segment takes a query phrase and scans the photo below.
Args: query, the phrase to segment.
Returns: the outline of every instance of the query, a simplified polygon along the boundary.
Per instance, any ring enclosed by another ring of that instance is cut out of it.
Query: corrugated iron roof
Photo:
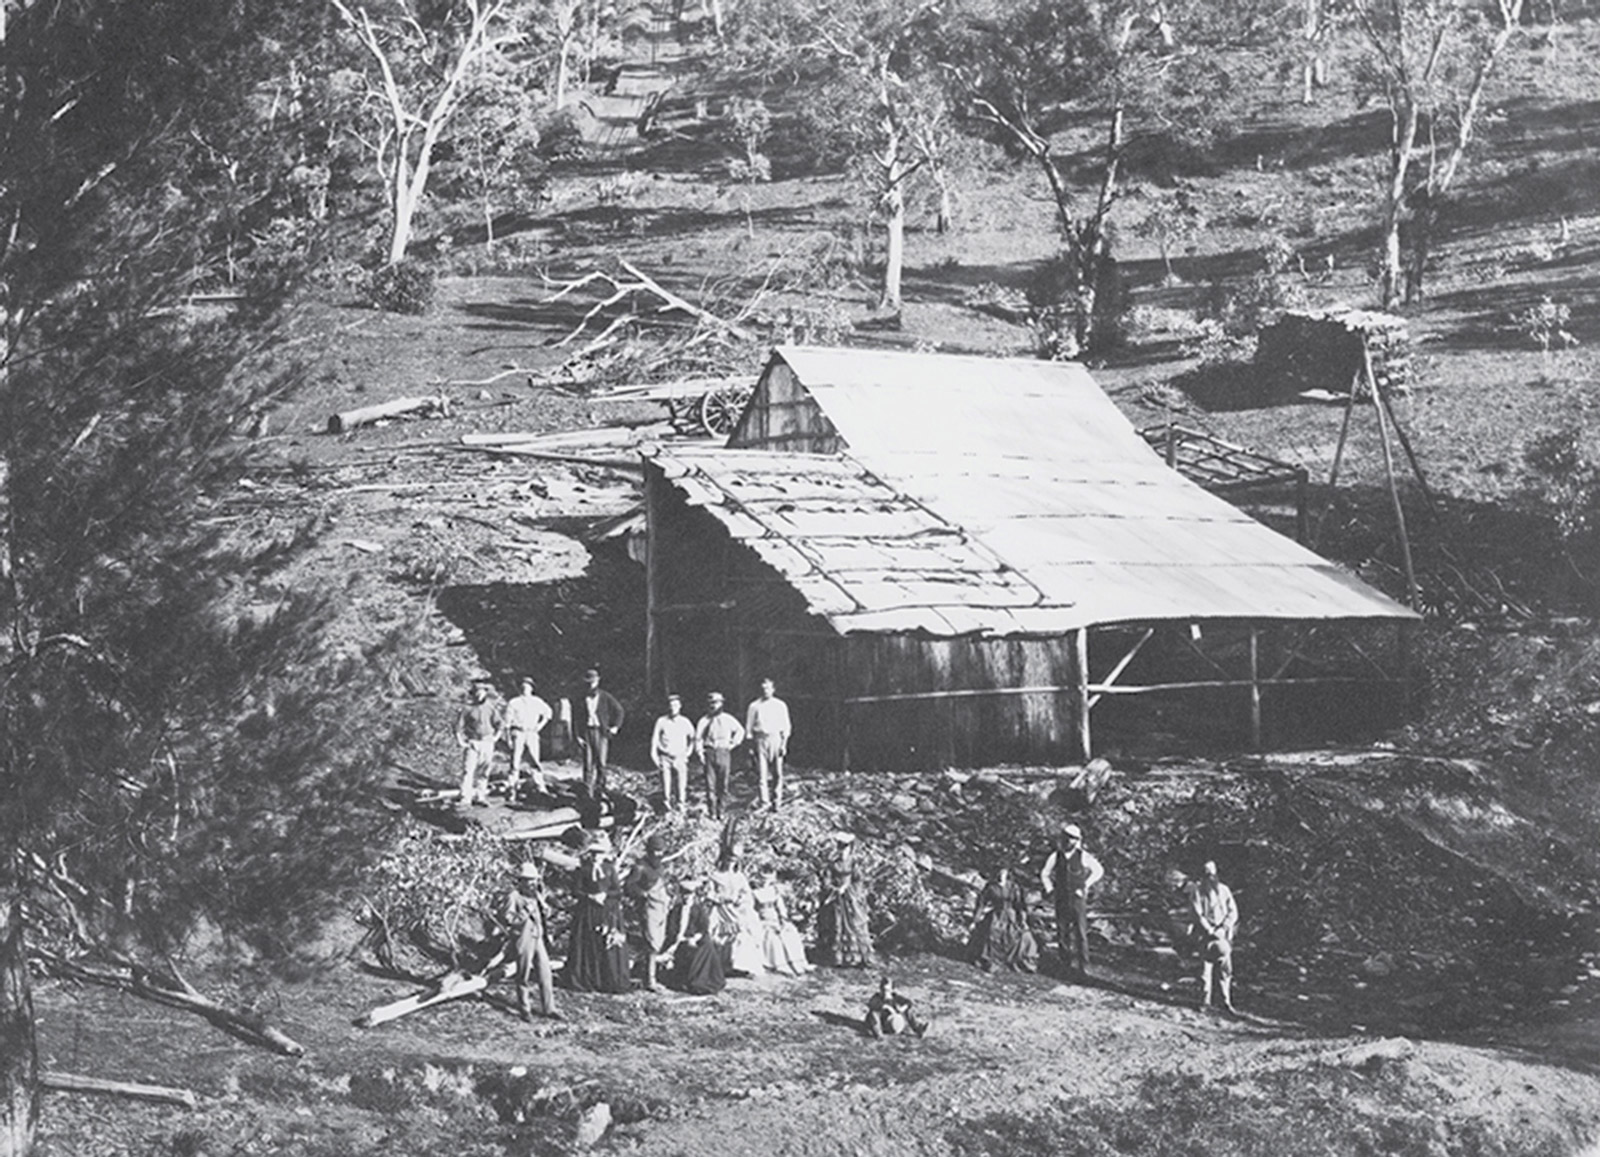
[[[848,448],[841,455],[807,455],[744,449],[674,450],[655,459],[671,483],[792,582],[811,607],[840,631],[922,631],[932,634],[1052,634],[1089,625],[1158,620],[1249,619],[1406,619],[1415,614],[1169,469],[1080,365],[1025,360],[784,347],[776,351],[842,434]]]

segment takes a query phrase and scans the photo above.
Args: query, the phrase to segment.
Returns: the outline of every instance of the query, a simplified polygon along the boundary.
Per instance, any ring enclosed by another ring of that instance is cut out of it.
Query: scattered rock
[[[612,1121],[610,1106],[605,1102],[598,1102],[580,1113],[577,1122],[574,1140],[575,1146],[580,1149],[590,1148],[599,1142],[611,1125]]]
[[[1374,1067],[1387,1063],[1399,1063],[1410,1059],[1416,1054],[1416,1044],[1402,1037],[1393,1037],[1353,1046],[1327,1054],[1324,1059],[1327,1064],[1353,1069]]]
[[[1379,953],[1365,959],[1360,966],[1361,973],[1372,978],[1381,978],[1391,976],[1396,968],[1394,956],[1387,953]]]

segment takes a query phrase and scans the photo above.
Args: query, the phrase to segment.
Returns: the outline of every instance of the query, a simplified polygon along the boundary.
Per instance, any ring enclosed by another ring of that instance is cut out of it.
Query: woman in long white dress
[[[815,968],[807,960],[801,935],[789,917],[786,902],[779,887],[775,872],[768,870],[759,877],[759,882],[752,892],[752,897],[762,928],[762,947],[765,967],[771,971],[796,977],[810,972]]]
[[[709,900],[712,912],[712,936],[722,950],[725,969],[730,974],[752,976],[761,974],[766,966],[762,948],[763,929],[755,908],[750,881],[741,866],[740,850],[736,844],[722,856],[717,869],[711,874]]]

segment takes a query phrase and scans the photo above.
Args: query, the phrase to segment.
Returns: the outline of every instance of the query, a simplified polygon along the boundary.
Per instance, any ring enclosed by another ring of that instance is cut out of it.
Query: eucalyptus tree
[[[1130,144],[1144,134],[1204,136],[1223,114],[1232,79],[1203,43],[1186,41],[1185,27],[1212,27],[1216,17],[1202,5],[1142,0],[957,0],[940,51],[951,92],[967,122],[1036,164],[1050,191],[1060,237],[1060,259],[1076,331],[1068,345],[1079,351],[1094,347],[1104,335],[1097,332],[1111,277],[1109,219],[1125,187],[1125,162]],[[1063,129],[1097,126],[1088,191],[1081,189],[1060,149]]]
[[[388,264],[404,262],[440,145],[471,86],[472,76],[490,57],[515,43],[521,35],[507,18],[511,0],[329,0],[339,14],[363,64],[364,89],[360,95],[364,127],[358,131],[382,183],[388,218]]]
[[[1419,297],[1439,215],[1473,140],[1487,87],[1497,65],[1521,30],[1524,0],[1497,0],[1491,5],[1469,0],[1349,0],[1352,21],[1360,33],[1366,88],[1377,93],[1389,111],[1388,137],[1381,189],[1380,303],[1388,309],[1404,294],[1407,301]],[[1409,224],[1412,240],[1408,262],[1401,231]]]

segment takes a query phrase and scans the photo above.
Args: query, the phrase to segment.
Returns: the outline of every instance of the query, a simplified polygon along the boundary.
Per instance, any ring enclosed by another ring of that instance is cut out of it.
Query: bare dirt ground
[[[1414,721],[1380,747],[1254,762],[1125,742],[1110,754],[1118,773],[1087,820],[1108,867],[1094,983],[980,974],[959,959],[959,934],[892,941],[887,966],[935,1021],[927,1039],[866,1042],[852,1029],[873,977],[829,970],[799,981],[735,981],[722,997],[560,995],[563,1020],[522,1025],[506,994],[428,1011],[377,1031],[350,1027],[359,1012],[412,989],[362,966],[354,917],[289,970],[265,971],[240,950],[196,943],[192,975],[204,988],[258,1006],[310,1049],[298,1063],[254,1053],[208,1025],[129,999],[45,981],[37,994],[48,1066],[193,1087],[206,1099],[198,1112],[49,1095],[45,1154],[528,1154],[570,1152],[581,1112],[603,1101],[614,1119],[600,1150],[648,1153],[1572,1154],[1600,1143],[1600,955],[1593,922],[1600,870],[1600,791],[1591,773],[1600,678],[1593,583],[1571,573],[1523,467],[1523,449],[1539,432],[1577,422],[1591,447],[1600,332],[1600,154],[1586,135],[1599,90],[1600,26],[1579,19],[1550,47],[1523,49],[1503,81],[1427,307],[1413,314],[1424,356],[1416,389],[1399,403],[1442,512],[1406,490],[1422,567],[1492,577],[1530,613],[1431,619],[1421,652],[1430,681]],[[389,680],[394,715],[409,727],[395,770],[447,782],[454,757],[447,726],[467,679],[532,671],[553,691],[596,660],[634,715],[621,744],[624,784],[643,795],[642,572],[590,531],[637,500],[628,469],[499,458],[458,446],[460,433],[615,428],[657,438],[664,408],[529,386],[527,373],[555,365],[575,314],[549,306],[541,269],[565,277],[620,254],[690,296],[731,280],[749,285],[774,259],[856,245],[860,213],[844,178],[789,172],[745,195],[721,179],[716,145],[687,129],[641,153],[600,158],[557,182],[519,269],[446,278],[430,315],[407,319],[364,310],[336,285],[312,294],[290,328],[306,381],[271,417],[250,485],[217,498],[215,518],[245,534],[287,534],[310,519],[323,533],[286,585],[332,584],[346,595],[337,644],[355,650],[393,633],[413,644]],[[1306,111],[1285,94],[1246,122],[1195,180],[1212,224],[1166,284],[1153,245],[1128,235],[1120,248],[1138,307],[1193,311],[1211,279],[1247,269],[1264,232],[1281,231],[1335,272],[1305,286],[1313,301],[1369,301],[1370,155],[1351,151],[1371,117],[1333,101]],[[903,328],[870,340],[995,353],[1026,352],[1028,334],[968,306],[983,286],[1019,287],[1048,244],[1050,212],[1032,172],[1017,167],[967,193],[956,233],[912,232]],[[878,848],[930,855],[957,870],[987,870],[997,818],[1021,814],[1013,852],[1035,866],[1062,803],[1001,772],[974,781],[801,774],[798,805],[852,823]],[[1182,386],[1197,364],[1159,326],[1096,374],[1137,425],[1170,415],[1326,474],[1341,412],[1311,403],[1208,407]],[[1217,849],[1244,908],[1238,1020],[1200,1012],[1192,969],[1169,945],[1170,873],[1201,845]],[[1330,495],[1324,550],[1395,593],[1399,573],[1376,439],[1358,423],[1338,495]],[[1548,364],[1506,332],[1505,316],[1548,293],[1571,303],[1578,345]],[[329,413],[388,398],[436,391],[451,398],[452,416],[328,435]],[[846,324],[873,320],[867,280],[850,273],[785,306]],[[625,203],[599,203],[597,181],[634,171]],[[936,897],[954,927],[967,896],[952,886]],[[487,254],[458,248],[457,268],[490,267]],[[1282,526],[1287,509],[1267,501],[1260,516]]]

